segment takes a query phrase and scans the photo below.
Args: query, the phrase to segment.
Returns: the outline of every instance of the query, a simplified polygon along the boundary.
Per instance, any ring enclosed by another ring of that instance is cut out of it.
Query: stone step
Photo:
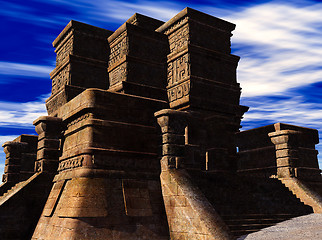
[[[250,224],[242,224],[232,225],[228,225],[228,226],[231,231],[244,230],[256,230],[261,229],[275,225],[278,222],[273,222],[275,223],[265,224],[259,224],[261,223],[252,224],[254,223]]]
[[[285,221],[298,216],[298,214],[246,214],[244,215],[230,215],[222,216],[223,219],[231,231],[232,234],[236,237],[237,237],[254,232],[258,231],[264,228],[266,228],[274,225],[280,222]]]
[[[283,214],[248,214],[230,215],[221,215],[224,221],[229,220],[252,219],[284,219],[288,218],[287,219],[299,216],[298,214],[287,214],[281,213]]]
[[[248,219],[227,219],[226,218],[225,223],[230,226],[231,225],[248,224],[275,224],[277,222],[284,221],[286,219],[290,219],[288,218],[283,218],[278,217],[274,218],[266,218]]]

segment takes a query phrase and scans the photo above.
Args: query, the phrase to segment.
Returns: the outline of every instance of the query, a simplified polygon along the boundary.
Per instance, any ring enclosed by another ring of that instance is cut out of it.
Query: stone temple
[[[64,240],[79,239],[101,240],[178,239],[204,240],[221,239],[234,239],[291,218],[312,213],[322,213],[322,180],[315,147],[319,140],[317,130],[280,123],[240,132],[240,122],[248,107],[239,105],[241,89],[235,78],[239,57],[231,54],[230,38],[236,25],[192,9],[186,8],[168,21],[164,22],[136,13],[114,32],[75,21],[69,22],[53,43],[57,55],[55,68],[50,74],[52,82],[52,92],[46,103],[48,116],[41,116],[33,122],[37,135],[24,135],[3,144],[6,155],[3,182],[0,187],[0,239]]]

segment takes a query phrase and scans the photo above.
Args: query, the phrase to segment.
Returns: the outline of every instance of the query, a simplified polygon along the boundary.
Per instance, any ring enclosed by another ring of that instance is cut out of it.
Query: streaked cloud
[[[13,102],[0,102],[0,126],[5,126],[17,128],[34,128],[32,122],[40,116],[47,115],[45,104],[45,99],[49,96],[42,96],[38,101],[21,103]]]
[[[0,61],[0,79],[0,83],[4,81],[5,81],[3,77],[1,77],[1,75],[7,75],[25,77],[31,77],[44,78],[49,79],[49,74],[54,68],[54,66],[49,66],[37,65],[21,63]]]
[[[322,69],[321,65],[322,59],[322,3],[304,7],[299,7],[289,4],[279,4],[270,2],[265,4],[257,5],[226,17],[229,20],[238,24],[233,37],[233,45],[236,49],[235,54],[242,56],[238,70],[238,78],[241,83],[243,90],[243,96],[248,97],[252,96],[265,95],[284,92],[288,89],[312,83],[322,81]]]
[[[0,136],[0,146],[2,146],[5,142],[14,140],[14,139],[18,137],[18,135],[6,135],[4,136]]]

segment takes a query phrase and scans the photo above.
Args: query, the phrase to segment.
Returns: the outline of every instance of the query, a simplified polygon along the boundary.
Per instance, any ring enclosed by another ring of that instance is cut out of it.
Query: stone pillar
[[[239,57],[231,54],[230,41],[235,25],[223,20],[200,12],[189,8],[185,8],[181,12],[158,28],[156,31],[162,33],[168,37],[169,53],[167,56],[167,92],[170,109],[190,111],[201,113],[200,119],[204,122],[201,124],[189,124],[189,133],[196,133],[203,127],[206,133],[204,141],[205,155],[202,149],[200,154],[201,158],[206,158],[206,162],[203,164],[202,168],[208,171],[234,171],[236,168],[236,147],[234,141],[235,133],[239,131],[241,118],[248,108],[239,104],[241,89],[236,77],[236,69],[239,61]],[[200,146],[199,141],[200,134],[189,134],[189,142]],[[190,151],[190,146],[185,146]]]
[[[16,183],[20,181],[21,160],[23,152],[26,150],[28,144],[26,143],[21,142],[7,141],[9,142],[5,142],[2,146],[3,147],[6,154],[5,167],[4,171],[3,180],[1,181],[5,182]]]
[[[278,131],[270,133],[269,134],[269,138],[270,136],[272,142],[274,143],[276,151],[276,155],[277,173],[278,177],[287,178],[291,177],[295,177],[295,165],[298,160],[298,152],[296,149],[296,143],[297,135],[301,133],[300,132],[292,130],[281,130],[283,131]]]
[[[281,178],[288,178],[293,177],[309,179],[316,178],[320,178],[320,174],[321,170],[319,170],[317,158],[317,150],[315,150],[315,144],[318,143],[318,134],[316,130],[279,123],[274,124],[275,131],[268,134],[275,146],[276,154],[277,175]]]
[[[46,116],[42,116],[37,119],[33,122],[36,131],[39,135],[38,137],[37,160],[35,164],[35,172],[43,172],[54,173],[57,171],[60,151],[60,140],[62,129],[62,119],[60,118]]]
[[[190,113],[168,109],[164,109],[155,113],[155,117],[157,118],[157,121],[161,128],[162,136],[162,153],[161,166],[162,172],[172,168],[179,168],[184,164],[185,144],[185,129],[187,126],[187,119]]]

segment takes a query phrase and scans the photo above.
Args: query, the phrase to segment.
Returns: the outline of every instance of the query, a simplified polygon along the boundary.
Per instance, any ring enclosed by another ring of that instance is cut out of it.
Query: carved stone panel
[[[71,36],[66,42],[59,50],[57,53],[56,58],[56,66],[57,66],[63,62],[69,55],[70,54],[72,53],[73,49],[74,36]]]
[[[190,57],[188,53],[185,54],[169,62],[168,63],[168,87],[170,87],[189,78],[190,76]]]
[[[185,26],[176,31],[169,35],[169,39],[170,53],[176,52],[181,50],[182,48],[187,47],[187,46],[189,42],[189,26],[187,23]]]
[[[67,85],[70,80],[70,65],[68,64],[52,78],[52,95],[59,91],[64,85]]]
[[[114,86],[115,85],[120,82],[125,81],[127,76],[127,65],[129,65],[125,62],[119,66],[114,69],[110,72],[109,73],[109,79],[110,87]]]
[[[172,102],[179,99],[183,98],[183,97],[188,95],[190,91],[190,81],[185,81],[187,82],[182,83],[171,88],[167,90],[169,102]]]
[[[124,32],[118,36],[110,45],[110,52],[108,66],[111,67],[118,63],[124,57],[128,54],[128,41],[127,32]]]

